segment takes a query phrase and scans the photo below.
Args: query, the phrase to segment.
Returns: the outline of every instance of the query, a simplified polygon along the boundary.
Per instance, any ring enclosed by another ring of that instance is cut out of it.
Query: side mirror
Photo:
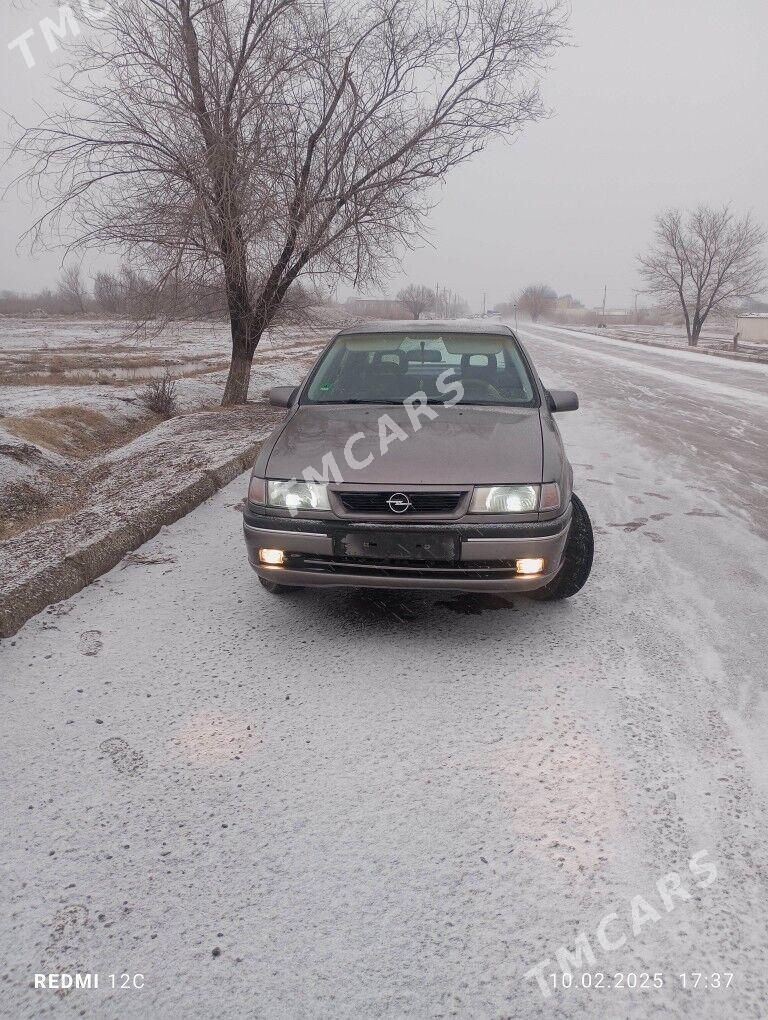
[[[552,390],[547,392],[547,401],[550,412],[555,413],[579,410],[579,400],[578,396],[574,391],[562,390]]]
[[[268,396],[268,401],[272,406],[281,407],[291,407],[298,392],[298,387],[286,386],[277,386],[270,388]]]

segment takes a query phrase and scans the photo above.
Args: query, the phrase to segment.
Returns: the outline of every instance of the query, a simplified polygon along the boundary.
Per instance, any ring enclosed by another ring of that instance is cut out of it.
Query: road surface
[[[766,800],[768,780],[766,529],[768,384],[767,371],[710,358],[679,356],[538,328],[524,333],[546,384],[577,388],[583,410],[560,418],[580,493],[594,518],[597,545],[593,579],[577,598],[557,606],[493,597],[305,592],[284,599],[264,593],[247,567],[240,531],[241,478],[75,598],[48,611],[0,646],[3,693],[3,884],[1,1012],[3,1016],[352,1018],[375,1017],[761,1017],[768,1001]],[[34,989],[34,975],[99,974],[98,989]]]

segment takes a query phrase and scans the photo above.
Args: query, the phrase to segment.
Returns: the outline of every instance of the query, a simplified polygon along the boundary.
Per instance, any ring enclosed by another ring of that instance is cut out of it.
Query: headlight
[[[536,512],[538,503],[539,485],[505,485],[503,486],[475,487],[469,510],[472,513],[527,513]]]
[[[293,480],[289,481],[283,481],[269,480],[267,484],[267,502],[269,506],[284,508],[290,510],[330,510],[330,505],[328,499],[327,488],[325,484],[313,483]]]

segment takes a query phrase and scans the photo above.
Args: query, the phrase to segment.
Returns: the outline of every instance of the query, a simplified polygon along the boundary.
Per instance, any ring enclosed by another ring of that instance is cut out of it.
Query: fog
[[[486,292],[489,306],[534,279],[549,282],[560,293],[569,292],[590,306],[600,303],[606,285],[608,307],[631,305],[638,282],[634,256],[649,240],[654,213],[663,206],[730,201],[740,210],[753,209],[758,219],[768,223],[768,140],[764,127],[768,69],[765,52],[768,12],[764,0],[741,0],[735,5],[711,0],[573,0],[571,23],[572,47],[558,54],[544,80],[543,95],[553,115],[529,128],[511,145],[496,144],[448,178],[429,222],[429,236],[419,249],[406,255],[387,288],[392,293],[409,280],[453,288],[479,310]],[[6,10],[1,17],[4,56],[0,76],[3,109],[25,121],[34,117],[35,104],[50,103],[49,75],[56,60],[38,43],[39,62],[28,70],[18,51],[6,51],[7,42],[35,24],[41,13]],[[2,204],[3,242],[0,252],[0,289],[31,289],[54,283],[60,256],[50,252],[33,258],[15,245],[34,212],[11,193]]]

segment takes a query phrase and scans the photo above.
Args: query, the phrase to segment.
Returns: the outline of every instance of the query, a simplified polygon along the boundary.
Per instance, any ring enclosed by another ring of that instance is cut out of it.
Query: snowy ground
[[[584,409],[561,419],[579,490],[593,516],[598,550],[590,586],[566,605],[544,605],[517,599],[313,592],[278,599],[262,591],[247,566],[237,508],[247,481],[242,477],[81,594],[41,616],[0,647],[6,701],[2,721],[5,904],[0,945],[5,971],[0,1010],[5,1017],[373,1017],[762,1017],[766,1003],[768,726],[765,619],[768,613],[766,371],[758,367],[635,349],[538,327],[524,336],[547,384],[577,388]],[[530,970],[562,977],[558,958],[582,933],[594,952],[589,990],[577,967],[572,986],[544,996]],[[59,994],[31,988],[34,973],[99,972],[100,989]],[[111,989],[108,974],[143,974],[143,990]],[[666,904],[655,883],[679,872],[681,888]],[[693,874],[688,862],[701,852],[717,871]]]
[[[163,375],[167,367],[177,379],[178,396],[181,410],[194,410],[219,402],[226,377],[230,341],[226,323],[195,323],[173,324],[158,336],[151,331],[137,332],[132,324],[104,321],[0,319],[0,416],[23,414],[62,404],[83,406],[110,415],[138,416],[143,411],[137,396],[147,380]],[[279,365],[289,353],[291,360],[317,349],[318,341],[331,336],[332,330],[280,328],[264,335],[255,360],[251,396],[257,396],[274,383],[274,367]],[[14,386],[14,375],[23,377],[22,383]]]
[[[133,324],[101,321],[0,319],[0,509],[9,523],[5,529],[0,520],[0,535],[13,534],[78,503],[69,492],[82,489],[82,478],[103,462],[105,452],[123,447],[137,433],[160,423],[147,409],[142,393],[148,381],[170,371],[176,380],[177,410],[182,413],[217,407],[221,399],[227,375],[228,327],[223,323],[189,323],[170,325],[159,336],[150,330],[138,332]],[[298,381],[321,345],[333,334],[331,327],[300,329],[276,328],[264,336],[255,359],[250,391],[251,400],[257,400],[273,385]]]
[[[611,324],[604,328],[573,326],[574,330],[585,333],[594,333],[644,345],[660,346],[672,349],[689,350],[687,337],[684,328],[670,325],[648,325],[638,324],[624,325]],[[729,328],[721,327],[705,328],[693,353],[708,352],[720,352],[733,356],[733,339],[735,332],[735,324]],[[768,362],[768,344],[741,339],[738,343],[736,361],[742,356]]]

